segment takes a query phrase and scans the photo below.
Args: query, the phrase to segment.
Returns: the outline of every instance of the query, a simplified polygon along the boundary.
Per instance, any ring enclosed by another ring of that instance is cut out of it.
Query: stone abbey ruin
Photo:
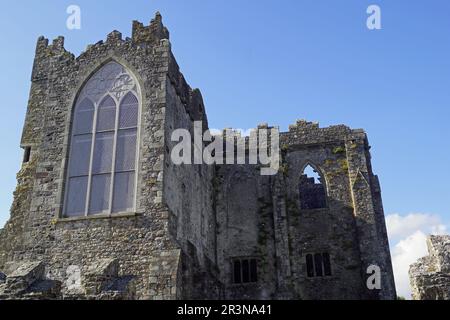
[[[280,135],[281,163],[277,175],[262,176],[257,165],[174,165],[169,157],[172,147],[171,132],[179,127],[192,130],[194,121],[201,121],[206,131],[208,124],[201,93],[187,84],[171,51],[169,35],[158,13],[148,26],[134,21],[131,38],[123,39],[120,32],[114,31],[107,36],[107,40],[91,45],[77,57],[64,49],[64,38],[59,37],[50,44],[44,37],[38,39],[32,75],[32,83],[21,143],[25,154],[8,222],[0,232],[0,299],[395,299],[396,295],[378,177],[372,171],[368,140],[364,130],[353,130],[343,125],[321,128],[315,123],[299,121]],[[380,271],[380,287],[371,289],[367,284],[369,266],[377,266]],[[306,177],[306,167],[312,167],[320,178]],[[262,124],[256,131],[268,127]]]
[[[450,235],[443,235],[439,236],[433,235],[427,238],[427,243],[429,255],[421,258],[415,263],[410,266],[409,274],[412,291],[412,298],[415,300],[450,300]]]

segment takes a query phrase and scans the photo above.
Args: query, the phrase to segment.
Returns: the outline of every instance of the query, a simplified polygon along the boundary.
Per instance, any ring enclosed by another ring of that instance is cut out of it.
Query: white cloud
[[[391,214],[386,217],[386,221],[389,238],[391,242],[396,242],[409,236],[419,230],[426,234],[438,232],[439,233],[445,232],[446,228],[442,223],[440,217],[436,215],[419,213],[414,213],[403,216],[397,214]]]
[[[397,291],[398,295],[403,296],[407,298],[411,298],[411,292],[408,273],[410,265],[415,262],[420,258],[428,254],[426,243],[426,237],[430,234],[445,234],[448,228],[441,221],[439,216],[430,214],[414,213],[403,216],[397,214],[393,214],[386,216],[386,221],[389,238],[391,245],[391,250],[392,260]]]
[[[400,241],[393,247],[391,252],[396,286],[397,291],[397,295],[410,299],[411,297],[411,292],[408,273],[410,265],[417,261],[420,258],[427,255],[426,234],[420,231],[416,231],[415,233]]]

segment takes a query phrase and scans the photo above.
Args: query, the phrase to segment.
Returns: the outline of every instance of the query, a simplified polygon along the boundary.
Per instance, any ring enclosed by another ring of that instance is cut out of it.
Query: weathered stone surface
[[[9,291],[19,293],[24,291],[30,287],[34,283],[39,280],[43,278],[45,269],[42,261],[35,262],[30,262],[24,263],[11,274],[7,277],[6,282],[6,286]]]
[[[418,300],[450,300],[450,236],[430,236],[427,240],[429,255],[418,260],[415,264],[411,265],[409,272],[413,299]]]
[[[40,299],[55,299],[60,297],[61,284],[59,281],[46,279],[44,274],[45,270],[44,262],[40,261],[35,261],[33,262],[22,262],[18,268],[7,277],[4,275],[4,281],[3,285],[0,285],[0,298],[4,299],[8,299],[12,298],[17,299],[31,299],[35,300]]]
[[[87,271],[83,274],[82,281],[85,291],[86,295],[94,295],[98,294],[102,291],[107,287],[110,286],[114,279],[118,277],[119,269],[118,259],[102,259],[95,262],[88,267]]]
[[[61,299],[61,282],[56,280],[52,280],[46,279],[48,280],[39,280],[32,284],[23,295],[21,299],[44,300]]]
[[[317,124],[301,120],[280,135],[282,151],[282,169],[274,176],[261,176],[257,165],[175,165],[170,158],[170,152],[176,143],[170,140],[173,130],[183,128],[193,132],[195,119],[202,122],[204,131],[208,129],[208,122],[201,92],[188,86],[171,51],[168,32],[158,13],[148,26],[133,21],[132,37],[124,39],[118,30],[110,33],[105,40],[90,46],[78,57],[65,50],[62,36],[51,42],[41,36],[37,42],[30,94],[21,147],[30,150],[30,161],[24,163],[18,175],[10,219],[0,234],[0,270],[10,275],[0,287],[0,296],[36,299],[243,299],[392,299],[396,297],[378,178],[372,171],[367,137],[363,130],[353,130],[343,125],[321,128]],[[88,79],[102,66],[111,61],[121,64],[135,78],[140,90],[139,156],[136,169],[137,177],[136,210],[127,214],[63,218],[64,197],[73,109],[78,94]],[[316,209],[301,208],[299,188],[303,167],[312,163],[324,178],[326,194],[315,198],[327,207]],[[306,255],[323,252],[330,253],[332,276],[312,278],[306,275]],[[236,259],[256,260],[257,280],[251,283],[233,283],[233,264]],[[382,290],[369,290],[365,283],[367,266],[377,264],[382,272]],[[43,261],[39,264],[16,271],[20,261]],[[22,292],[8,290],[7,283],[18,283]],[[257,128],[269,128],[267,123]]]

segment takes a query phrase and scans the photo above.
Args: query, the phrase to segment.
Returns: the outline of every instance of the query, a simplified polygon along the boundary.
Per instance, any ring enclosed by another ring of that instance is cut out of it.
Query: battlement
[[[319,123],[317,122],[310,122],[306,120],[302,119],[300,119],[295,122],[297,123],[289,126],[289,131],[294,131],[303,129],[307,130],[312,129],[319,129]]]
[[[296,123],[289,126],[289,132],[293,133],[298,132],[304,132],[313,130],[314,131],[328,131],[336,133],[345,134],[347,134],[353,132],[365,132],[361,129],[352,129],[349,127],[345,125],[334,125],[327,127],[321,128],[318,122],[312,122],[302,119],[298,119]]]
[[[107,42],[110,43],[117,42],[121,42],[123,41],[122,37],[122,33],[116,30],[115,30],[108,34],[107,38]]]
[[[169,39],[169,31],[162,23],[162,17],[158,11],[147,27],[142,23],[138,21],[133,21],[132,28],[132,37],[124,39],[122,37],[122,33],[116,30],[113,31],[107,35],[106,44],[103,40],[96,42],[98,43],[88,45],[85,51],[80,54],[77,58],[78,59],[88,52],[97,50],[101,46],[108,44],[112,45],[125,42],[137,45],[147,44],[154,45],[159,45],[161,40]],[[60,54],[66,54],[70,55],[72,59],[75,59],[75,55],[64,48],[64,36],[59,36],[52,40],[52,44],[48,44],[50,40],[41,35],[38,39],[36,49],[36,58],[41,59]]]
[[[47,57],[52,56],[59,54],[66,54],[70,55],[73,60],[76,56],[72,53],[67,51],[64,46],[65,40],[66,39],[62,36],[58,36],[57,38],[53,39],[51,44],[49,44],[49,39],[45,38],[44,36],[40,36],[38,39],[36,47],[36,57],[41,56],[43,55]]]
[[[334,125],[321,128],[318,122],[311,122],[301,119],[294,124],[289,126],[289,131],[280,134],[282,142],[290,145],[299,144],[313,144],[334,142],[339,141],[358,140],[364,143],[367,139],[367,135],[363,129],[352,129],[345,125]]]
[[[345,125],[334,125],[321,128],[318,122],[312,122],[301,119],[294,124],[289,126],[289,131],[280,131],[278,126],[272,126],[267,123],[261,123],[251,130],[249,136],[243,136],[241,131],[230,128],[225,128],[213,135],[217,137],[222,137],[226,145],[232,141],[231,137],[234,137],[234,145],[237,146],[239,140],[245,141],[245,149],[247,150],[252,141],[257,147],[258,135],[259,130],[267,130],[268,138],[268,142],[270,142],[271,129],[278,129],[279,131],[281,145],[288,146],[292,146],[316,144],[343,142],[347,141],[364,145],[368,145],[367,136],[363,129],[352,129]],[[231,138],[227,141],[227,134]]]
[[[153,18],[148,26],[144,26],[141,22],[137,21],[133,21],[132,34],[132,38],[133,42],[138,43],[146,42],[149,43],[158,42],[162,39],[169,39],[169,32],[166,27],[163,26],[162,22],[162,18],[161,13],[157,12],[154,19]]]

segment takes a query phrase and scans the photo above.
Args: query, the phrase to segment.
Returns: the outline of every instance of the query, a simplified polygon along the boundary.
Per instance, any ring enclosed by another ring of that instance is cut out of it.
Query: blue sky
[[[282,1],[256,0],[220,0],[82,1],[47,1],[12,1],[0,13],[0,26],[3,31],[0,55],[0,84],[3,90],[0,123],[0,145],[3,155],[0,159],[2,174],[0,181],[0,226],[7,220],[22,155],[19,144],[27,103],[35,44],[38,36],[43,35],[51,39],[59,35],[66,36],[66,49],[78,55],[89,44],[105,38],[110,31],[117,29],[127,36],[131,35],[131,21],[135,19],[148,23],[158,9],[162,13],[164,24],[170,29],[172,48],[182,71],[190,84],[202,90],[209,117],[210,126],[214,128],[232,127],[248,129],[262,122],[280,126],[284,130],[297,119],[317,121],[323,126],[343,123],[355,128],[363,128],[368,132],[372,150],[374,170],[380,177],[386,214],[408,215],[415,213],[433,216],[443,225],[449,225],[450,215],[447,202],[450,192],[447,183],[450,179],[450,128],[450,4],[448,0],[415,1],[347,0]],[[366,9],[371,4],[380,5],[382,14],[382,30],[370,31],[366,28]],[[81,6],[82,30],[66,29],[66,8],[72,4]]]

